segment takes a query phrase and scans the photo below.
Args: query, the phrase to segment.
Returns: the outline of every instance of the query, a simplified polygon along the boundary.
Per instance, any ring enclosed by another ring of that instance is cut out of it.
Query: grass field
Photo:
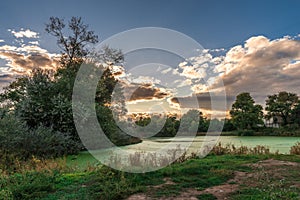
[[[55,168],[48,170],[34,170],[6,175],[2,175],[0,181],[0,199],[96,199],[135,199],[139,198],[158,199],[177,198],[189,199],[193,197],[200,199],[221,199],[225,197],[229,199],[300,199],[300,193],[299,180],[300,174],[300,157],[295,155],[210,155],[202,159],[199,158],[189,159],[181,163],[176,163],[157,171],[141,174],[133,174],[121,172],[102,165],[97,165],[96,161],[87,153],[83,153],[75,159],[75,156],[70,156],[66,159],[63,167]]]

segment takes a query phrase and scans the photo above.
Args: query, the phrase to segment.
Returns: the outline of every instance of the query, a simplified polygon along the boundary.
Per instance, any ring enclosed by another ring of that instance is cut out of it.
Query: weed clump
[[[299,155],[300,155],[300,142],[298,142],[293,146],[292,146],[290,150],[290,154]]]

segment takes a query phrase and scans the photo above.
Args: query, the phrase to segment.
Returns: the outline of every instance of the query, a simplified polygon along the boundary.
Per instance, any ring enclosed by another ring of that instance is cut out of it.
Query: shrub
[[[293,146],[292,146],[290,150],[290,154],[300,155],[300,142],[298,142]]]
[[[228,144],[224,146],[220,143],[217,144],[219,145],[215,145],[211,151],[212,154],[215,155],[223,155],[227,154],[240,155],[254,154],[255,155],[266,155],[270,154],[270,150],[269,147],[258,145],[252,148],[245,146],[236,147],[233,145]]]
[[[57,157],[68,154],[75,154],[80,150],[80,146],[77,142],[72,139],[70,135],[63,133],[58,132],[46,127],[40,126],[35,129],[29,129],[25,124],[21,122],[13,116],[9,114],[0,120],[0,152],[2,152],[3,156],[6,154],[12,154],[22,159],[26,160],[34,156],[38,158],[44,158]]]

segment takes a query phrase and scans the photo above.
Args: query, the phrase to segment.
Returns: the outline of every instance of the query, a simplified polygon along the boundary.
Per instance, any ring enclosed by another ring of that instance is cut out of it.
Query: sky
[[[245,1],[231,0],[223,1],[209,0],[205,1],[199,0],[118,0],[83,1],[69,0],[61,1],[57,0],[45,1],[30,0],[26,1],[9,0],[11,1],[1,1],[0,14],[0,87],[6,85],[16,77],[22,75],[37,66],[46,69],[52,69],[58,65],[57,58],[60,52],[53,37],[46,33],[45,26],[51,16],[61,17],[67,20],[72,16],[80,16],[99,37],[100,42],[120,32],[135,28],[146,27],[159,27],[171,29],[183,33],[197,41],[205,49],[198,58],[191,58],[194,66],[181,62],[175,69],[161,68],[161,74],[178,73],[178,83],[190,85],[190,94],[185,94],[186,100],[196,94],[207,100],[207,88],[195,79],[201,79],[209,70],[202,65],[207,62],[214,66],[213,71],[218,75],[210,85],[210,89],[217,89],[216,85],[222,80],[226,89],[228,105],[233,101],[235,96],[241,92],[250,92],[257,102],[263,104],[266,96],[284,90],[299,94],[300,56],[300,45],[299,41],[300,23],[299,1]],[[176,103],[169,91],[163,89],[154,84],[153,79],[150,86],[148,81],[139,90],[144,99],[164,100],[165,104]],[[136,93],[133,100],[141,100]],[[130,106],[138,108],[137,101]],[[202,109],[210,107],[205,104]]]

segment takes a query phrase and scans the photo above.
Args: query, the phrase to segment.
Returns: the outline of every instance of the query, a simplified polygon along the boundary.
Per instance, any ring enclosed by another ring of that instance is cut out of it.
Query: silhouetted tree
[[[62,52],[61,62],[64,65],[74,62],[82,61],[83,58],[88,55],[89,51],[86,47],[89,44],[94,44],[98,42],[98,36],[94,34],[94,31],[88,30],[89,26],[82,21],[81,17],[72,17],[70,21],[66,24],[63,19],[56,17],[50,17],[50,22],[46,24],[45,30],[50,34],[57,38],[57,43]],[[67,34],[65,31],[66,26],[70,34]]]

